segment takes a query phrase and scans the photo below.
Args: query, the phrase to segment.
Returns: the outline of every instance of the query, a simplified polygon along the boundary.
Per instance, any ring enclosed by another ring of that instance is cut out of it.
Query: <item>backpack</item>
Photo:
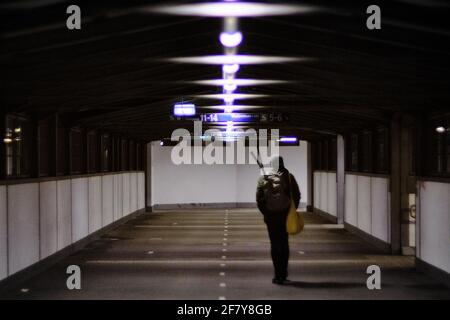
[[[290,189],[290,186],[285,185],[290,182],[285,180],[288,179],[283,179],[282,174],[278,173],[273,173],[264,177],[264,193],[266,208],[268,210],[271,212],[287,212],[290,207],[290,193],[285,191]]]

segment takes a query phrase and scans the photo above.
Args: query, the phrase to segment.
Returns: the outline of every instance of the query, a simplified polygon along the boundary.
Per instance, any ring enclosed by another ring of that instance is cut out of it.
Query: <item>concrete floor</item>
[[[252,209],[160,211],[142,216],[125,224],[49,269],[1,297],[5,299],[232,299],[450,299],[450,290],[427,276],[414,271],[414,258],[384,255],[338,226],[329,224],[317,216],[310,214],[306,215],[306,230],[300,235],[291,237],[290,285],[278,286],[271,283],[273,271],[270,257],[268,237],[261,215]],[[82,271],[81,290],[67,290],[66,285],[66,267],[73,264],[79,265]],[[381,267],[381,290],[368,290],[366,286],[366,267],[375,263]]]

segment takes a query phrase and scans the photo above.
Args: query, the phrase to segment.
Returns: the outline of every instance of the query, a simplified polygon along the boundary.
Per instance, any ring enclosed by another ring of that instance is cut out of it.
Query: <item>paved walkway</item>
[[[125,224],[12,291],[1,298],[41,299],[265,299],[450,299],[450,290],[427,276],[414,271],[414,258],[384,255],[338,226],[330,224],[312,214],[306,214],[306,229],[303,234],[291,238],[290,285],[278,286],[271,283],[273,273],[267,233],[260,214],[254,209],[161,211],[144,215]],[[372,264],[380,265],[382,272],[382,290],[368,290],[366,286],[366,267]],[[73,264],[80,265],[82,272],[81,290],[67,290],[66,285],[66,267]]]

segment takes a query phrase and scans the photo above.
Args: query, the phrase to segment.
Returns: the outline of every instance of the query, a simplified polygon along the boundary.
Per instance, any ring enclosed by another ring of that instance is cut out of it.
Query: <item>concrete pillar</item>
[[[343,135],[337,135],[337,168],[336,172],[337,186],[337,224],[344,224],[345,197],[345,143]]]

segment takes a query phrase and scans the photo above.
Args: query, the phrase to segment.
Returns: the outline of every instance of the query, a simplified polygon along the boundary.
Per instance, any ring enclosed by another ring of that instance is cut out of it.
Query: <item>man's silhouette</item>
[[[297,209],[298,207],[301,195],[298,185],[293,175],[285,168],[282,156],[273,156],[270,163],[271,167],[270,173],[262,175],[258,181],[256,196],[257,204],[259,209],[264,216],[264,222],[266,223],[271,243],[271,254],[275,272],[273,283],[278,284],[283,284],[286,280],[288,275],[287,271],[288,267],[289,251],[288,234],[286,230],[286,220],[290,206],[291,194],[295,205]]]

